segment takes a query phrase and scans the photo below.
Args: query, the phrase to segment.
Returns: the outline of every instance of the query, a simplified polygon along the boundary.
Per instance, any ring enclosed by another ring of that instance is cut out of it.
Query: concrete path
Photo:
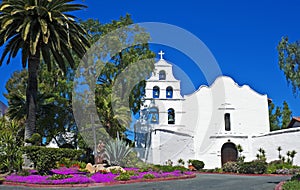
[[[286,176],[246,176],[211,174],[198,174],[196,178],[190,179],[170,181],[161,182],[141,183],[130,184],[114,186],[102,187],[91,187],[86,189],[116,190],[205,190],[209,189],[214,190],[273,190],[278,183],[285,180],[290,179],[290,177]],[[23,190],[30,189],[25,187],[18,187],[0,186],[0,189],[7,190],[19,189]],[[72,188],[75,189],[83,189],[81,188]]]

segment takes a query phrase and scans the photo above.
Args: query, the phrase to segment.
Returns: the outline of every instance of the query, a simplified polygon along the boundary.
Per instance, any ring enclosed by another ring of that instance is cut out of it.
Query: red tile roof
[[[293,117],[289,124],[288,124],[287,128],[289,128],[293,127],[294,123],[296,122],[300,122],[300,117]]]
[[[300,122],[300,117],[293,117],[293,119]]]

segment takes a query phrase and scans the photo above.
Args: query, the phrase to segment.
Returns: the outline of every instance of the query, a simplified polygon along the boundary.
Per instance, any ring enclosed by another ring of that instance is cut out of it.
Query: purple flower
[[[185,175],[191,175],[195,173],[191,171],[190,171],[184,172]]]
[[[75,174],[72,178],[68,178],[60,180],[50,180],[51,182],[51,184],[81,184],[95,182],[89,178],[88,177],[83,175],[79,175]]]
[[[71,175],[72,177],[70,178],[54,180],[47,180],[51,175],[46,176],[42,176],[38,175],[37,174],[35,170],[30,171],[31,175],[27,176],[19,176],[15,174],[6,177],[6,180],[9,181],[24,183],[45,184],[73,184],[77,183],[81,184],[86,183],[109,183],[117,180],[114,179],[120,174],[115,174],[109,173],[105,174],[101,173],[96,173],[94,174],[90,177],[86,176],[84,172],[80,172],[75,168],[60,168],[58,169],[53,169],[52,172],[54,174],[67,175]],[[182,172],[178,170],[171,172],[158,172],[152,171],[142,172],[138,172],[139,168],[125,168],[126,171],[135,171],[136,175],[132,176],[131,175],[131,179],[142,179],[144,175],[149,174],[151,174],[155,176],[155,178],[159,178],[175,176],[174,177],[185,175],[191,175],[194,173],[189,171],[185,172],[182,173]]]
[[[94,182],[94,181],[83,175],[79,175],[75,174],[72,178],[68,178],[59,180],[48,180],[46,179],[50,176],[45,176],[35,175],[25,176],[11,175],[6,177],[6,180],[9,181],[24,183],[44,184],[68,184],[73,183],[71,184],[78,183],[89,183]]]
[[[114,179],[117,175],[118,177],[118,174],[114,174],[110,173],[104,174],[100,173],[96,173],[89,178],[91,179],[97,183],[106,183],[110,182],[115,181]]]

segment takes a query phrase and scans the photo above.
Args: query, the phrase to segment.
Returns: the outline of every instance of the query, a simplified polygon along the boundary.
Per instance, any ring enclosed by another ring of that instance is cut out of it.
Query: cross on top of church
[[[158,53],[160,56],[160,60],[163,60],[163,55],[165,54],[162,50]]]

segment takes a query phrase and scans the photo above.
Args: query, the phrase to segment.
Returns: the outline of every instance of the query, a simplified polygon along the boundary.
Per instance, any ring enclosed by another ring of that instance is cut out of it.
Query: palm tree
[[[38,74],[38,70],[42,57],[47,66],[50,71],[52,67],[52,56],[60,68],[64,71],[66,70],[65,62],[68,62],[73,69],[74,67],[74,59],[72,55],[74,53],[80,57],[82,57],[89,46],[89,42],[86,38],[86,33],[75,20],[77,18],[67,13],[72,11],[79,10],[86,7],[80,4],[70,4],[75,0],[3,0],[0,5],[0,23],[1,27],[0,34],[0,46],[5,46],[0,62],[0,67],[7,56],[6,64],[10,63],[11,58],[16,57],[17,53],[21,50],[22,60],[22,67],[28,66],[28,77],[26,93],[26,116],[25,139],[30,138],[35,131],[36,119],[38,82],[37,78]]]
[[[97,103],[98,103],[97,108],[97,110],[99,114],[101,123],[104,125],[109,135],[114,138],[117,136],[117,132],[121,133],[125,131],[131,121],[131,117],[129,108],[128,108],[124,106],[119,102],[121,101],[119,97],[116,97],[111,94],[107,95],[109,96],[102,96],[100,95],[96,97]]]
[[[259,148],[259,150],[258,148],[259,154],[256,155],[258,155],[258,159],[261,160],[265,161],[266,159],[265,154],[265,150],[263,148]]]
[[[291,160],[292,165],[293,164],[293,160],[295,156],[297,153],[295,150],[292,150],[290,154]]]
[[[282,149],[280,145],[277,149],[277,150],[279,153],[278,158],[281,159],[281,154],[280,153]]]
[[[291,163],[291,158],[290,160],[291,152],[289,151],[285,154],[287,154],[287,161],[290,165]]]

